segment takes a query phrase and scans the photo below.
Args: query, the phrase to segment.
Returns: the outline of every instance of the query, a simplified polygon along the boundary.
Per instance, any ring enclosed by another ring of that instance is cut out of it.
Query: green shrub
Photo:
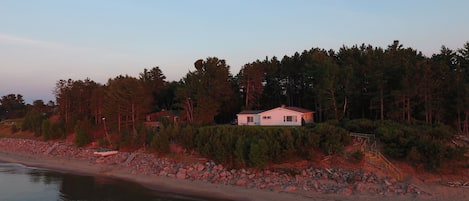
[[[165,132],[159,132],[154,135],[152,140],[151,147],[157,150],[158,152],[163,153],[169,153],[170,151],[170,142],[169,135]]]
[[[384,149],[385,154],[394,158],[405,158],[410,150],[412,146],[414,146],[416,141],[412,135],[406,127],[408,126],[404,126],[397,124],[387,124],[378,128],[377,128],[376,132],[378,136],[380,136],[381,141],[385,144]]]
[[[105,147],[109,146],[109,144],[105,138],[101,138],[97,140],[97,143],[99,147]]]
[[[410,150],[406,158],[411,164],[415,166],[416,165],[422,162],[422,156],[418,150],[416,146],[413,146]]]
[[[191,150],[195,148],[195,142],[194,142],[197,130],[193,127],[189,125],[182,127],[180,132],[179,135],[176,136],[176,140],[185,148],[189,150]]]
[[[41,135],[41,131],[42,121],[47,118],[40,112],[35,110],[30,110],[25,116],[25,118],[22,125],[22,131],[29,130],[33,131],[36,136],[37,136]]]
[[[10,128],[12,133],[18,133],[16,132],[20,131],[20,129],[17,125],[16,123],[13,123]]]
[[[278,134],[278,137],[276,141],[280,144],[281,147],[279,157],[275,158],[274,162],[280,162],[285,160],[295,153],[296,149],[294,145],[295,141],[292,132],[295,129],[289,128],[282,128]]]
[[[464,155],[467,153],[468,149],[467,147],[463,146],[457,146],[453,148],[451,147],[446,147],[445,158],[447,158],[449,160],[457,160],[462,161],[467,159],[468,158]]]
[[[430,135],[436,139],[441,140],[450,140],[456,132],[455,130],[448,126],[444,125],[438,125],[431,129],[430,134]]]
[[[445,153],[445,147],[440,143],[428,141],[420,143],[420,147],[418,147],[419,151],[422,155],[422,160],[424,163],[426,169],[429,170],[436,170],[442,167],[443,164],[445,159],[444,157]]]
[[[88,121],[77,121],[76,125],[75,126],[75,144],[80,147],[81,147],[91,142],[91,139],[89,135],[91,128],[90,130],[90,125]]]
[[[235,164],[236,166],[241,168],[246,166],[246,160],[248,160],[247,154],[248,152],[248,147],[244,137],[238,137],[237,141],[236,142],[234,154],[235,158]]]
[[[51,137],[51,123],[48,119],[42,121],[41,129],[42,133],[42,136],[44,140],[49,140]]]
[[[364,157],[364,153],[362,151],[358,150],[355,151],[350,155],[351,159],[352,162],[357,163],[361,162],[362,161]]]
[[[42,136],[44,140],[56,139],[63,138],[65,135],[65,133],[61,123],[51,122],[50,120],[46,119],[42,121],[41,130]]]
[[[263,141],[262,139],[256,142],[252,143],[250,147],[249,155],[250,163],[251,163],[253,167],[262,168],[264,168],[266,165],[268,161],[268,157],[267,154],[268,148],[267,144],[264,139]]]
[[[158,130],[152,130],[150,135],[152,136],[151,147],[155,149],[161,153],[169,153],[170,151],[170,144],[173,138],[174,139],[184,139],[180,137],[181,133],[181,127],[178,125],[167,123]]]
[[[377,129],[376,122],[369,119],[356,119],[352,120],[348,120],[343,122],[343,128],[351,132],[362,133],[375,133],[376,127]]]
[[[259,143],[267,145],[262,155],[266,157],[266,163],[270,162],[279,163],[299,157],[310,160],[312,156],[311,152],[315,149],[319,147],[320,135],[311,129],[302,127],[262,127],[240,126],[208,126],[195,129],[191,129],[190,133],[194,135],[193,140],[185,142],[185,148],[189,148],[187,144],[191,145],[202,155],[209,158],[228,165],[234,165],[240,167],[249,166],[257,166],[264,163],[258,156]],[[340,137],[342,143],[347,141],[348,134],[343,135],[345,131],[341,129]],[[177,137],[178,141],[185,139],[182,137]],[[251,150],[257,151],[251,154]],[[182,134],[185,129],[181,129]],[[257,162],[252,161],[253,159]]]
[[[142,124],[144,123],[139,122],[136,126],[135,130],[132,128],[125,128],[120,131],[120,139],[117,144],[118,147],[137,148],[137,149],[145,146],[147,141],[146,140],[147,128]],[[148,139],[149,143],[152,140]]]
[[[318,133],[321,137],[320,138],[320,147],[323,152],[327,154],[333,154],[338,153],[342,151],[345,145],[347,145],[351,143],[351,139],[349,133],[345,130],[336,126],[328,124],[319,124],[314,128],[314,132]]]
[[[320,135],[316,133],[311,129],[308,129],[302,128],[300,129],[295,129],[293,133],[295,141],[296,155],[304,159],[309,160],[313,159],[313,150],[319,148],[320,136]]]
[[[455,131],[449,127],[442,125],[433,126],[420,123],[421,124],[407,124],[388,121],[384,121],[376,130],[377,135],[384,144],[383,151],[386,155],[399,159],[404,159],[415,165],[419,163],[422,163],[426,169],[432,171],[437,170],[440,168],[450,160],[458,158],[462,159],[464,155],[465,151],[460,148],[452,148],[445,144],[447,144]]]
[[[49,131],[51,139],[55,139],[64,138],[65,136],[65,129],[63,124],[59,122],[52,122],[49,128],[51,130]]]

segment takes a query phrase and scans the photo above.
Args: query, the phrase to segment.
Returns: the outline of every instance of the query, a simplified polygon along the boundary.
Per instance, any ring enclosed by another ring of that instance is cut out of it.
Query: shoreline
[[[249,170],[228,170],[222,166],[212,162],[198,163],[184,163],[142,152],[120,152],[114,156],[102,157],[94,157],[92,149],[79,148],[59,142],[49,142],[20,139],[0,138],[0,160],[67,173],[120,179],[130,181],[160,192],[169,192],[182,195],[239,201],[256,200],[262,201],[267,200],[277,201],[286,200],[319,200],[323,201],[336,200],[438,200],[469,200],[469,189],[461,188],[451,188],[435,183],[403,183],[375,178],[373,174],[359,172],[363,179],[359,179],[354,183],[343,182],[345,176],[355,172],[336,169],[331,170],[311,169],[303,170],[303,174],[292,176],[269,171],[250,172]],[[316,174],[324,174],[317,177],[312,177]],[[351,175],[355,178],[359,176]]]
[[[27,151],[21,150],[21,146],[11,150],[7,149],[12,147],[1,146],[2,140],[25,141],[29,144],[33,141],[41,143],[48,144],[52,147],[54,143],[32,140],[0,138],[0,161],[20,164],[31,167],[43,168],[49,170],[64,173],[68,173],[81,175],[103,177],[124,180],[139,184],[149,189],[161,192],[166,192],[173,193],[185,196],[194,196],[200,198],[227,200],[235,201],[267,200],[311,200],[309,199],[301,199],[302,196],[288,193],[277,193],[265,191],[257,189],[249,189],[241,187],[226,185],[209,183],[200,181],[194,181],[154,175],[139,174],[132,170],[132,166],[126,167],[117,166],[103,162],[95,164],[95,160],[103,159],[103,157],[91,157],[91,159],[72,158],[54,157],[48,154],[41,153],[41,150],[47,150],[44,152],[51,152],[44,147],[32,153]],[[92,154],[92,150],[84,150]]]
[[[84,161],[72,162],[66,159],[52,159],[45,157],[36,157],[26,156],[22,154],[12,154],[0,149],[0,162],[14,163],[24,165],[28,167],[40,168],[45,170],[63,173],[97,177],[103,177],[113,179],[129,181],[143,186],[146,188],[160,192],[166,192],[186,196],[194,196],[198,198],[216,199],[238,201],[251,200],[231,194],[214,190],[220,188],[217,186],[213,186],[205,190],[199,187],[195,188],[191,186],[198,186],[204,184],[189,183],[184,180],[180,180],[169,178],[154,178],[154,176],[149,177],[145,175],[140,175],[130,174],[129,170],[119,169],[113,169],[107,165],[86,164]]]

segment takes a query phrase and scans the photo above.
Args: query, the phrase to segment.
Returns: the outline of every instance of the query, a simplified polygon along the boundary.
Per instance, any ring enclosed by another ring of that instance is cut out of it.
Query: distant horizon
[[[469,5],[468,1],[461,0],[429,1],[425,0],[380,2],[369,0],[347,1],[299,0],[295,1],[273,0],[222,2],[213,0],[187,1],[139,1],[113,0],[93,1],[89,0],[77,1],[60,1],[56,0],[34,1],[7,1],[0,1],[0,56],[0,95],[15,94],[22,94],[28,104],[37,99],[45,101],[56,101],[52,93],[57,81],[61,79],[70,79],[78,80],[87,78],[103,84],[110,78],[125,74],[136,77],[145,68],[160,67],[168,81],[178,81],[190,71],[194,70],[193,61],[213,57],[226,60],[232,74],[237,74],[243,65],[258,59],[287,56],[316,47],[327,50],[332,49],[337,51],[344,45],[349,47],[364,44],[385,48],[395,40],[399,40],[404,47],[411,47],[428,57],[439,52],[442,45],[454,50],[461,48],[469,39],[469,27],[465,25],[469,15],[466,9]]]

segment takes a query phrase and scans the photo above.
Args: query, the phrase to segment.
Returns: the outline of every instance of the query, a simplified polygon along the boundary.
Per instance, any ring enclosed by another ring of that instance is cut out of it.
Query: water
[[[220,201],[220,199],[215,199],[200,197],[192,197],[171,193],[155,191],[144,187],[138,184],[126,181],[101,177],[87,176],[62,173],[38,168],[34,168],[12,163],[4,163],[0,161],[0,201],[35,201],[39,200],[50,201],[58,200],[63,201],[70,201],[74,200],[87,201],[113,201],[140,200],[169,201]]]

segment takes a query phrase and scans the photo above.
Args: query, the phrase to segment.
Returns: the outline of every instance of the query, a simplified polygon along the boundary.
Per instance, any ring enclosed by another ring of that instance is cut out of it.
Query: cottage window
[[[263,116],[263,119],[271,119],[271,116]]]
[[[284,116],[284,122],[297,122],[297,116]]]
[[[253,116],[248,116],[247,119],[248,124],[249,123],[254,122]]]

